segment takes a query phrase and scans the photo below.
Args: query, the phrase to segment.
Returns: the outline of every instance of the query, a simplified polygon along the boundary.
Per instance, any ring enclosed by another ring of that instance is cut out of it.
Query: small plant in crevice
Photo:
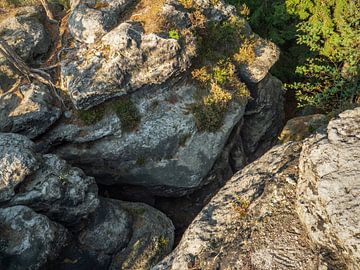
[[[105,113],[105,109],[104,106],[100,105],[101,106],[94,107],[87,110],[81,110],[77,111],[77,114],[80,120],[86,125],[93,125],[100,121],[103,117]]]
[[[180,39],[180,35],[178,31],[173,29],[168,32],[169,38],[175,39],[178,40]]]
[[[141,120],[140,113],[139,113],[137,108],[134,103],[133,103],[129,97],[120,97],[112,103],[112,106],[115,112],[121,121],[122,127],[122,128],[125,132],[129,132],[135,130],[138,126]]]

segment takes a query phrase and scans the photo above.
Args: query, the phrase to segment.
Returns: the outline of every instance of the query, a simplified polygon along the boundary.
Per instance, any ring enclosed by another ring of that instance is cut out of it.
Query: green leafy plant
[[[170,30],[169,33],[168,32],[170,38],[178,40],[180,39],[180,35],[178,31],[176,30]]]
[[[131,100],[129,97],[122,97],[114,101],[112,105],[117,115],[121,121],[122,126],[123,130],[128,132],[136,129],[140,122],[141,118],[136,106],[135,105]]]

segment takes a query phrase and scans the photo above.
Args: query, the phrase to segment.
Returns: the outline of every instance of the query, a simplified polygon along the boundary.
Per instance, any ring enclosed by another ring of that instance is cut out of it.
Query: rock
[[[65,244],[67,240],[68,234],[65,228],[58,224],[52,222],[46,217],[36,213],[26,206],[16,206],[3,209],[0,207],[0,263],[1,269],[28,269],[30,270],[42,268],[49,259],[54,259]]]
[[[96,49],[89,53],[88,51],[78,52],[78,59],[73,59],[62,66],[62,77],[74,104],[77,109],[87,109],[103,102],[111,98],[124,95],[135,91],[145,86],[158,85],[165,82],[170,78],[183,72],[188,66],[188,59],[182,50],[177,40],[163,38],[155,34],[144,34],[142,28],[138,23],[130,22],[121,23],[121,24],[103,37],[100,44]]]
[[[34,144],[24,136],[13,134],[0,133],[0,202],[6,201],[12,198],[15,194],[15,188],[29,175],[39,168],[40,164],[40,159],[34,152]]]
[[[300,217],[311,238],[323,254],[328,269],[360,269],[360,210],[359,206],[360,188],[360,107],[340,114],[338,119],[331,120],[327,128],[327,135],[318,135],[307,140],[304,144],[299,166],[300,170],[300,177],[297,190],[298,198],[297,210]]]
[[[241,75],[246,82],[253,83],[258,83],[265,78],[273,64],[278,60],[280,55],[280,51],[278,47],[273,43],[259,39],[254,46],[254,51],[256,56],[253,60],[248,63],[241,65],[240,70]]]
[[[123,14],[128,8],[131,5],[136,1],[132,0],[105,0],[101,1],[91,0],[82,0],[78,1],[73,1],[72,6],[73,10],[69,18],[68,24],[69,30],[72,36],[79,41],[87,43],[93,43],[115,27]]]
[[[73,225],[78,223],[84,219],[98,207],[99,201],[97,197],[97,187],[94,178],[85,176],[82,170],[70,166],[63,160],[54,155],[44,155],[40,168],[35,172],[23,183],[19,185],[16,194],[7,205],[26,205],[38,212],[43,213],[51,219],[66,225]]]
[[[202,179],[206,176],[219,156],[233,128],[240,120],[244,114],[245,104],[235,102],[229,106],[222,128],[215,132],[201,132],[197,130],[195,118],[189,111],[189,107],[196,102],[195,96],[197,89],[194,85],[183,82],[179,84],[140,93],[132,95],[131,99],[139,112],[141,120],[136,130],[128,132],[121,126],[119,118],[112,110],[110,105],[110,112],[104,115],[103,119],[94,125],[82,127],[77,124],[61,124],[47,133],[39,144],[56,146],[52,151],[72,164],[83,169],[89,175],[96,176],[99,182],[106,185],[119,184],[125,184],[140,185],[149,187],[164,186],[169,189],[189,189],[201,186]]]
[[[113,260],[109,269],[111,270],[120,269],[126,270],[139,269],[149,269],[157,263],[172,250],[174,239],[174,227],[170,219],[169,219],[161,212],[151,207],[141,203],[135,203],[121,202],[120,206],[131,215],[133,221],[132,224],[132,234],[129,242],[127,248],[114,255]]]
[[[296,213],[296,183],[298,176],[297,167],[301,144],[297,143],[290,143],[274,147],[262,157],[233,176],[198,215],[183,236],[179,244],[173,252],[160,263],[151,269],[155,270],[176,269],[298,269],[315,269],[319,255],[313,250],[306,233]]]
[[[112,260],[113,255],[127,248],[132,232],[131,224],[132,224],[131,216],[122,208],[120,202],[118,201],[107,199],[101,199],[100,204],[95,213],[91,216],[88,224],[85,229],[78,234],[77,239],[79,243],[79,247],[83,252],[93,256],[96,258],[97,263],[107,269]]]
[[[33,61],[40,56],[48,51],[50,44],[50,38],[44,27],[43,22],[45,18],[45,15],[41,7],[37,6],[32,6],[30,7],[25,7],[17,9],[15,16],[10,16],[6,19],[0,22],[0,35],[9,45],[13,47],[20,57],[25,61]],[[4,61],[3,56],[0,56],[0,61]]]
[[[283,142],[296,141],[301,141],[308,137],[318,129],[322,127],[327,121],[327,117],[322,114],[315,114],[313,115],[301,116],[291,119],[287,122],[280,135],[279,140]]]
[[[61,117],[61,109],[56,104],[54,97],[53,97],[50,89],[46,85],[35,83],[28,85],[24,85],[20,87],[20,93],[11,92],[0,95],[0,132],[9,132],[22,134],[32,139],[42,134]]]
[[[170,252],[172,248],[174,237],[174,228],[171,221],[163,214],[157,210],[151,207],[141,203],[128,203],[110,199],[100,198],[101,202],[97,210],[90,218],[88,225],[76,235],[75,243],[60,257],[56,263],[56,269],[125,269],[148,269]]]
[[[45,18],[45,14],[41,8],[33,6],[34,7],[28,7],[18,8],[14,16],[10,16],[0,22],[0,37],[4,39],[10,46],[12,46],[22,59],[27,62],[34,63],[38,61],[48,50],[50,46],[50,38],[44,27],[43,22]],[[0,90],[6,91],[10,89],[19,78],[18,74],[10,63],[7,62],[4,57],[0,53]]]
[[[256,159],[262,155],[273,146],[276,141],[276,138],[283,125],[284,119],[284,99],[283,95],[284,91],[281,81],[269,74],[258,84],[251,89],[251,95],[253,98],[247,105],[243,125],[241,131],[242,144],[240,148],[244,149],[245,156],[248,157],[248,163]],[[236,156],[235,152],[232,156]]]

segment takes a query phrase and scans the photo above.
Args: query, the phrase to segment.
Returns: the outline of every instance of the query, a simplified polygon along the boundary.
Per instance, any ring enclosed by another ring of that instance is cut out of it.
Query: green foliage
[[[296,73],[302,76],[303,80],[299,82],[292,83],[288,88],[295,89],[300,106],[308,104],[314,105],[328,111],[335,109],[345,103],[352,103],[356,101],[360,95],[359,77],[360,45],[360,2],[351,0],[302,1],[294,0],[287,0],[287,5],[289,12],[298,16],[302,21],[298,25],[298,43],[306,45],[315,55],[307,59],[306,63],[297,67]]]
[[[134,104],[129,97],[121,97],[113,102],[113,107],[117,115],[121,121],[122,126],[123,130],[127,132],[132,131],[136,129],[140,122],[141,118],[136,106]]]
[[[77,114],[81,121],[86,125],[91,125],[95,124],[101,120],[103,118],[104,114],[105,111],[103,106],[97,106],[99,107],[94,107],[87,110],[81,110],[77,112]]]
[[[178,40],[180,39],[180,35],[178,31],[176,30],[171,30],[167,33],[169,34],[169,38],[172,38]]]

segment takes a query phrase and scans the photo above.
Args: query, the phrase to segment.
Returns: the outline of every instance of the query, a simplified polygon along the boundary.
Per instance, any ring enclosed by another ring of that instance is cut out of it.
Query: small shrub
[[[97,106],[99,107],[94,107],[87,110],[83,110],[77,111],[77,114],[81,121],[86,125],[91,125],[95,124],[101,120],[103,118],[105,111],[103,106]]]
[[[255,41],[248,39],[250,40],[246,40],[240,48],[238,52],[234,55],[234,59],[237,63],[242,64],[250,64],[254,61],[256,56],[255,51]]]
[[[180,39],[180,35],[178,31],[176,30],[171,30],[168,32],[169,38],[170,38],[178,40]]]
[[[126,97],[122,97],[113,102],[113,107],[117,115],[121,121],[122,126],[123,130],[127,132],[135,130],[138,126],[141,120],[140,115],[137,109],[137,108],[131,100],[130,98]]]

